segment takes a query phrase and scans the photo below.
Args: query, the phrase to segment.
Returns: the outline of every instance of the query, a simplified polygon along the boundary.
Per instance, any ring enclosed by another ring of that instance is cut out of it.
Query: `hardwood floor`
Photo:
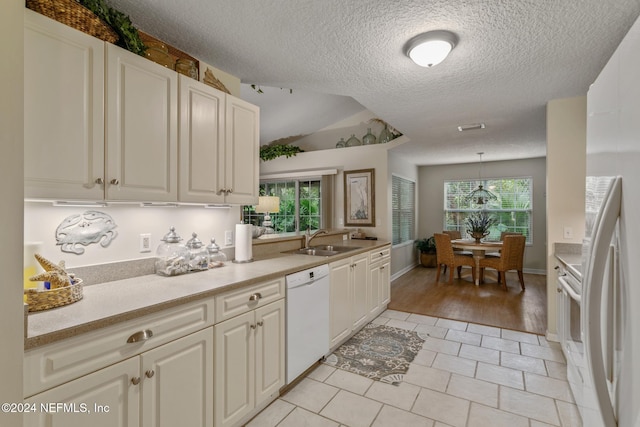
[[[498,283],[494,270],[485,270],[485,282],[479,286],[475,286],[471,279],[471,269],[463,269],[461,279],[457,279],[457,271],[452,285],[448,285],[449,270],[445,275],[441,275],[439,283],[435,283],[436,269],[419,266],[392,282],[389,309],[469,322],[543,335],[546,330],[547,316],[546,275],[524,274],[525,291],[521,290],[516,272],[508,272],[506,276],[508,289],[506,293]]]

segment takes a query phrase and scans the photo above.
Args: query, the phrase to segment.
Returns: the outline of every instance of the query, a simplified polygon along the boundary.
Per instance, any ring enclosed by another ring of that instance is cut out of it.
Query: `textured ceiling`
[[[549,100],[584,95],[640,12],[640,0],[211,0],[107,0],[110,4],[128,14],[138,27],[214,66],[239,77],[243,83],[315,93],[350,97],[407,135],[410,142],[394,148],[395,152],[420,165],[477,162],[477,152],[483,151],[485,161],[545,156],[545,105]],[[458,45],[444,62],[430,69],[415,66],[402,52],[407,40],[420,33],[444,28],[456,33],[459,39]],[[274,139],[307,132],[273,125],[270,135]],[[457,125],[484,122],[487,129],[458,133]],[[335,101],[346,110],[344,97]],[[271,126],[263,116],[262,127]],[[307,129],[315,129],[310,118]],[[301,114],[296,121],[306,120]]]

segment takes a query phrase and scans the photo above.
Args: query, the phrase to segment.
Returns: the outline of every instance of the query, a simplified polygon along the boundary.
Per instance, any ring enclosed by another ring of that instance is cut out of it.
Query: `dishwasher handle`
[[[289,290],[300,288],[306,286],[310,286],[328,276],[323,276],[321,277],[317,277],[312,280],[306,281],[301,283],[291,284],[288,285],[287,288]]]

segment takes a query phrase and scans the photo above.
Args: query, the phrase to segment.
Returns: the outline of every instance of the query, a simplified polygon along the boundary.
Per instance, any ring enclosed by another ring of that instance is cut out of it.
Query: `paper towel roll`
[[[235,235],[235,257],[234,262],[248,262],[252,261],[252,224],[236,224]]]

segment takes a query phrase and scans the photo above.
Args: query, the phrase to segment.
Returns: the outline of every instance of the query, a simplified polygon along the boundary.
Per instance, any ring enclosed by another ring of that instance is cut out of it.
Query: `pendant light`
[[[488,190],[483,188],[483,184],[479,184],[477,188],[472,191],[466,196],[466,200],[474,204],[481,205],[485,205],[488,201],[493,200],[497,200],[497,196]],[[480,152],[476,153],[480,156],[479,181],[482,182],[482,156],[485,152]]]

